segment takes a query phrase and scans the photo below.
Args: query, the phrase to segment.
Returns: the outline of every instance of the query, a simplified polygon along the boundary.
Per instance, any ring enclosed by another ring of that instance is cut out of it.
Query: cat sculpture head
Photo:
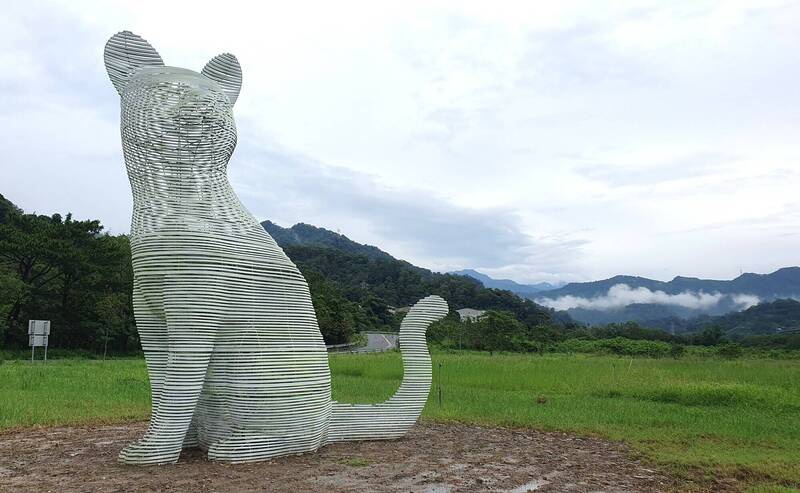
[[[136,175],[137,171],[173,173],[183,170],[200,173],[224,170],[236,144],[236,130],[232,110],[240,91],[242,79],[241,68],[235,56],[225,53],[212,58],[200,72],[176,67],[165,66],[159,54],[146,40],[128,31],[123,31],[111,37],[105,46],[104,61],[110,79],[121,98],[121,129],[124,154],[130,176]]]

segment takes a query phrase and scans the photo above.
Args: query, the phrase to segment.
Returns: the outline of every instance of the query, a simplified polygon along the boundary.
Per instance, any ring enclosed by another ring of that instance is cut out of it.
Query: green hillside
[[[264,221],[262,225],[298,266],[307,278],[322,278],[350,302],[355,303],[365,311],[370,326],[383,325],[391,326],[393,322],[388,309],[408,306],[425,296],[436,293],[446,299],[452,309],[469,308],[488,310],[505,310],[513,313],[519,321],[530,327],[549,324],[560,325],[553,317],[553,311],[540,306],[509,291],[485,288],[480,282],[468,276],[436,273],[395,258],[376,247],[357,243],[343,235],[321,228],[301,223],[288,228],[283,228],[269,221]]]
[[[552,312],[528,300],[524,300],[510,292],[485,288],[477,281],[465,276],[435,273],[395,259],[371,258],[330,248],[315,246],[290,246],[283,247],[287,254],[298,266],[305,275],[316,272],[330,282],[348,299],[364,306],[376,303],[387,308],[409,306],[421,298],[430,294],[436,294],[445,298],[453,309],[465,308],[506,310],[513,312],[519,320],[531,326],[553,322]]]
[[[697,332],[707,326],[719,327],[726,335],[733,337],[738,337],[754,335],[777,335],[789,331],[800,331],[800,302],[792,299],[781,299],[759,304],[742,311],[714,317],[700,317],[687,321],[682,329],[687,332]]]

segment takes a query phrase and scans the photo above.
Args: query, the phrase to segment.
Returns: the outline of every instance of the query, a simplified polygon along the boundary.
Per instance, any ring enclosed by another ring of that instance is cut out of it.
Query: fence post
[[[438,404],[440,408],[442,405],[442,364],[440,361],[438,364],[438,375],[437,384]]]

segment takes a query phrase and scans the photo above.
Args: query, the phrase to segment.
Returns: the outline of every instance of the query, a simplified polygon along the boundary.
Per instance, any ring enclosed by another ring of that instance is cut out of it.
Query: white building
[[[465,321],[468,320],[472,321],[476,321],[485,314],[485,310],[480,310],[469,308],[461,308],[463,309],[456,310],[459,315],[461,321]]]

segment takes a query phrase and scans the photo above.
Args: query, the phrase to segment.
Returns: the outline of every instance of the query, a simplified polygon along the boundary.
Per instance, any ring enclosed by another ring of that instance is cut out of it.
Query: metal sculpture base
[[[311,451],[335,441],[402,437],[419,416],[430,391],[431,365],[424,337],[428,324],[448,314],[447,302],[435,295],[422,299],[411,309],[401,324],[400,343],[404,365],[404,378],[398,393],[381,405],[350,405],[331,402],[329,363],[305,278],[258,222],[240,203],[227,179],[227,165],[237,142],[232,110],[241,89],[241,68],[233,54],[215,56],[200,72],[165,66],[160,56],[145,40],[127,31],[114,35],[105,46],[105,64],[111,80],[121,97],[121,132],[125,160],[134,200],[131,241],[134,275],[134,311],[151,382],[152,416],[145,437],[127,446],[118,456],[127,464],[163,464],[176,462],[182,448],[200,446],[214,461],[241,462]]]

